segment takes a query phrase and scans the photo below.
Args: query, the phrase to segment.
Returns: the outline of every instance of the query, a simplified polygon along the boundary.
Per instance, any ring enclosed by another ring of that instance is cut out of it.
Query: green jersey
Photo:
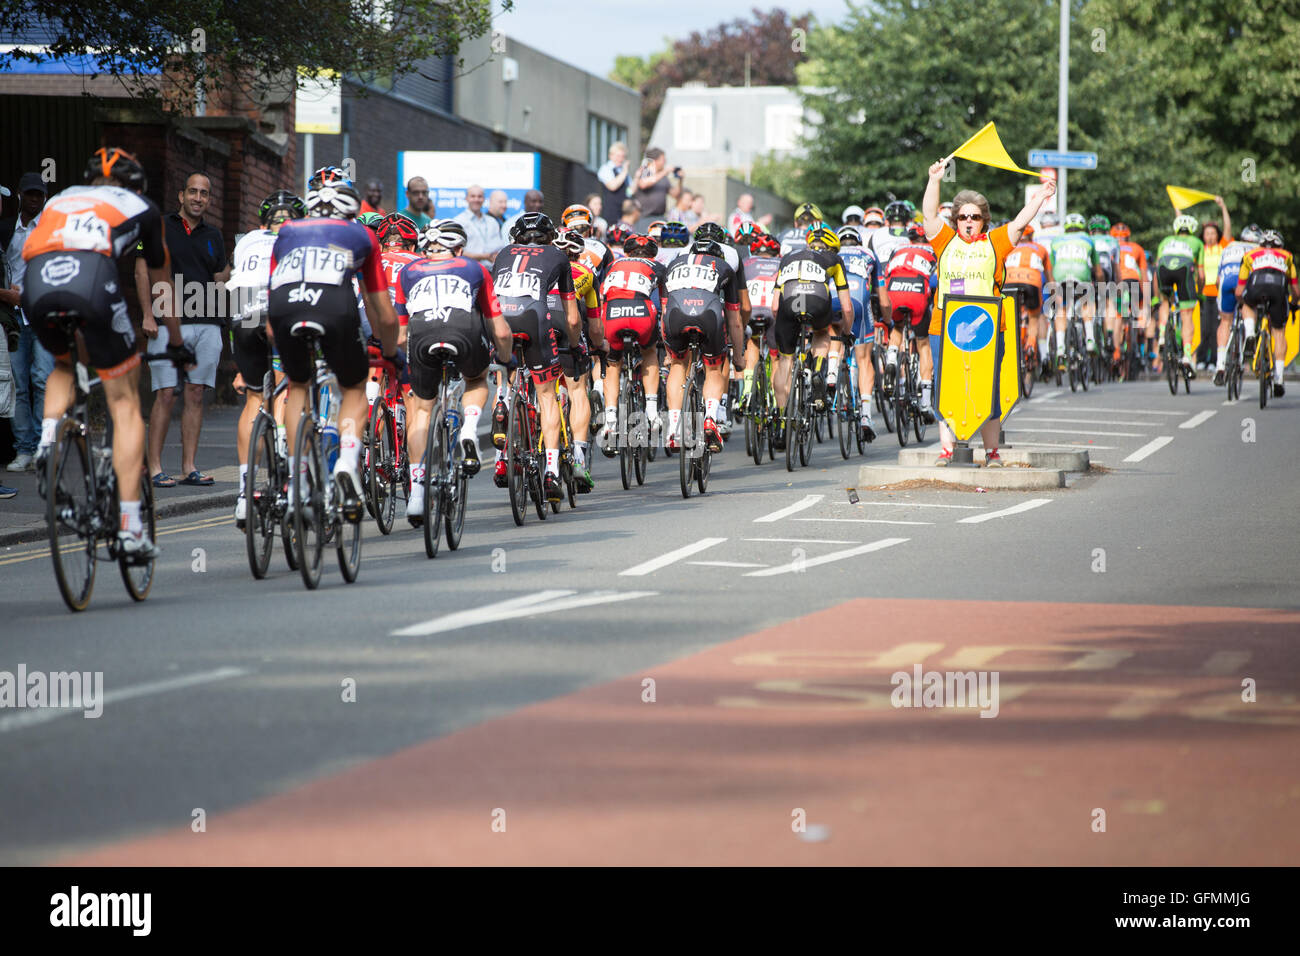
[[[1184,234],[1167,236],[1161,241],[1157,249],[1156,266],[1174,270],[1182,269],[1195,264],[1199,261],[1203,247],[1202,241],[1198,238]]]
[[[1054,238],[1050,252],[1053,277],[1056,282],[1070,281],[1085,282],[1094,282],[1094,268],[1098,263],[1096,252],[1090,237],[1082,233],[1070,233]]]

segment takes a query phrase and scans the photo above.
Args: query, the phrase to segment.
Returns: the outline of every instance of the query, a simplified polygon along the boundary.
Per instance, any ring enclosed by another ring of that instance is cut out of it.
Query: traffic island
[[[1066,451],[1041,451],[1003,447],[999,453],[1006,465],[1027,467],[1033,469],[1059,470],[1069,472],[1087,472],[1091,466],[1088,450]],[[939,445],[900,449],[897,463],[902,466],[932,467],[936,463],[939,452]],[[971,448],[975,464],[982,464],[985,457],[985,449],[979,446]]]
[[[858,487],[876,490],[885,490],[903,483],[922,481],[958,487],[979,487],[988,490],[1016,490],[1031,491],[1064,488],[1066,471],[1062,469],[1027,467],[1013,465],[1001,468],[937,467],[932,464],[926,465],[862,465],[859,470]]]

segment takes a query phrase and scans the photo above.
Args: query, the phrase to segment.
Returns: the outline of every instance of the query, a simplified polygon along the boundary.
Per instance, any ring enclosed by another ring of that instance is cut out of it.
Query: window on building
[[[794,104],[767,106],[765,112],[765,148],[771,150],[792,150],[797,148],[803,131],[803,112],[801,106]]]
[[[707,105],[682,105],[675,107],[673,117],[673,145],[675,150],[708,150],[712,148],[713,123],[713,107]]]
[[[587,166],[596,171],[607,160],[609,148],[615,141],[627,142],[627,128],[593,114],[589,114],[588,129],[588,155]]]

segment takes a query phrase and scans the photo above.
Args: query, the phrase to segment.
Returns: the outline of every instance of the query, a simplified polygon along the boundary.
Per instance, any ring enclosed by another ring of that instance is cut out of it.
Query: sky
[[[706,4],[695,0],[603,0],[597,3],[572,3],[567,0],[514,0],[514,10],[496,16],[495,26],[509,36],[529,46],[602,77],[607,76],[617,56],[625,54],[644,56],[665,48],[665,37],[679,38],[737,18],[750,19],[755,7],[766,10],[782,7],[792,16],[811,11],[821,24],[838,22],[847,14],[845,0],[796,0],[788,4],[767,4],[753,0],[714,0]]]

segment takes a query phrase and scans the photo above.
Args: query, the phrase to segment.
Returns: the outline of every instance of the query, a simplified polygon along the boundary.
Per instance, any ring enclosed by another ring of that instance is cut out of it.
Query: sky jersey
[[[399,271],[394,289],[395,307],[400,321],[404,326],[410,320],[448,322],[454,315],[477,312],[481,316],[490,318],[502,315],[490,274],[481,262],[461,256],[433,260],[417,257]]]
[[[72,186],[47,201],[36,227],[28,237],[21,253],[27,262],[39,255],[58,252],[87,252],[101,254],[115,261],[139,242],[146,264],[151,268],[162,268],[168,260],[163,238],[163,227],[160,212],[151,200],[120,186]]]
[[[534,300],[548,308],[548,297],[553,291],[561,300],[568,301],[576,299],[572,271],[566,254],[553,245],[509,245],[497,253],[491,272],[497,299]]]
[[[1089,283],[1094,281],[1094,269],[1098,264],[1096,250],[1090,237],[1084,234],[1075,232],[1064,235],[1055,239],[1051,247],[1051,267],[1054,279],[1058,282],[1072,281]]]
[[[699,291],[719,297],[727,310],[738,310],[740,280],[737,273],[725,259],[713,255],[689,252],[678,257],[668,268],[665,275],[665,290],[669,293],[680,291]]]
[[[272,292],[290,285],[297,285],[304,296],[311,286],[345,287],[357,276],[368,292],[387,291],[387,284],[377,240],[373,232],[353,220],[315,217],[288,221],[281,226],[272,250],[270,288]],[[297,301],[291,290],[288,301]]]
[[[796,227],[785,230],[776,237],[780,243],[780,252],[782,257],[791,252],[806,248],[807,244],[807,227]]]
[[[1166,269],[1175,270],[1193,266],[1199,261],[1203,245],[1200,239],[1186,234],[1166,236],[1158,246],[1156,258],[1157,265]]]

